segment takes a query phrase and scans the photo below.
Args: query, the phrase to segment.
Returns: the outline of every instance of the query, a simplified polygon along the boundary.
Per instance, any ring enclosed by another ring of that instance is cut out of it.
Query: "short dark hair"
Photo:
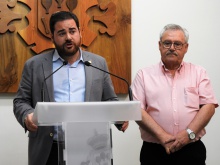
[[[50,30],[53,35],[55,29],[54,27],[57,22],[62,21],[69,19],[73,19],[75,22],[78,29],[79,29],[79,21],[76,15],[73,13],[66,11],[60,11],[53,13],[50,18]]]

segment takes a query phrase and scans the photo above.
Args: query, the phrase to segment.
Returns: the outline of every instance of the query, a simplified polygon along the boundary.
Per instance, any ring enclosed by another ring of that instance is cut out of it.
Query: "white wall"
[[[27,134],[24,133],[24,131],[15,118],[13,113],[13,109],[12,100],[14,96],[14,94],[1,94],[0,97],[0,138],[1,142],[0,155],[0,164],[9,165],[27,165],[27,143],[28,141]]]
[[[190,34],[189,49],[184,60],[201,65],[206,68],[212,81],[212,84],[219,102],[220,98],[220,91],[219,93],[220,77],[219,75],[220,67],[219,63],[220,59],[219,51],[220,43],[220,0],[186,0],[182,1],[178,0],[133,0],[132,3],[132,80],[139,69],[156,63],[160,60],[160,56],[158,48],[159,33],[163,26],[169,23],[177,23],[187,28]],[[17,122],[14,117],[12,109],[12,100],[15,95],[0,94],[0,136],[1,140],[0,159],[0,164],[10,165],[12,164],[23,165],[27,165],[27,136]],[[130,122],[130,126],[125,133],[119,132],[113,127],[113,145],[114,165],[139,165],[139,153],[142,142],[140,138],[139,130],[135,122]],[[207,165],[220,165],[220,159],[218,151],[220,151],[220,132],[218,119],[220,116],[219,108],[218,108],[213,118],[207,127],[207,134],[203,139],[204,142],[207,148]],[[125,99],[121,96],[121,100]]]

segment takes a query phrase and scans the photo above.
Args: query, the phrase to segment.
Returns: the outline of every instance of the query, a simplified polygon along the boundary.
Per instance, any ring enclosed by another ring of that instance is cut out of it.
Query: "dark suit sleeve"
[[[22,75],[21,82],[20,82],[18,90],[16,95],[13,101],[13,106],[14,114],[16,118],[20,124],[21,126],[25,128],[24,120],[27,114],[28,114],[34,111],[33,107],[31,106],[32,104],[31,94],[32,88],[32,69],[28,62],[26,63],[23,70]]]

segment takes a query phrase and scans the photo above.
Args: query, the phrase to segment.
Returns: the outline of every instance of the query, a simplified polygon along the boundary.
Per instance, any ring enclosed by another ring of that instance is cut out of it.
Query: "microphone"
[[[125,82],[126,82],[128,89],[129,100],[132,101],[133,100],[132,91],[127,80],[123,78],[111,73],[99,68],[94,66],[91,64],[93,62],[89,61],[84,61],[84,63],[86,66],[90,66],[104,72],[118,78],[124,81]]]
[[[91,64],[93,62],[89,61],[84,61],[84,64],[89,67],[90,66],[106,73],[111,75],[124,81],[125,82],[126,82],[128,89],[129,100],[132,101],[133,100],[132,91],[127,80],[114,74],[113,74],[102,69],[94,66]],[[124,124],[119,123],[121,124],[115,124],[115,125],[119,131],[120,130],[121,130],[123,125]]]
[[[48,76],[46,77],[42,83],[41,95],[41,99],[43,103],[45,99],[45,97],[44,86],[47,79],[50,77],[60,69],[64,66],[68,64],[68,61],[63,61],[63,64],[57,69]]]

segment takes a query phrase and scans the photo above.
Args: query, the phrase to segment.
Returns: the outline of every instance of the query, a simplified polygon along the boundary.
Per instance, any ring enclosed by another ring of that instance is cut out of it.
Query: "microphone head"
[[[84,61],[84,64],[87,66],[91,66],[91,63],[93,62],[89,61]]]
[[[67,65],[68,63],[68,61],[63,61],[63,65]]]

